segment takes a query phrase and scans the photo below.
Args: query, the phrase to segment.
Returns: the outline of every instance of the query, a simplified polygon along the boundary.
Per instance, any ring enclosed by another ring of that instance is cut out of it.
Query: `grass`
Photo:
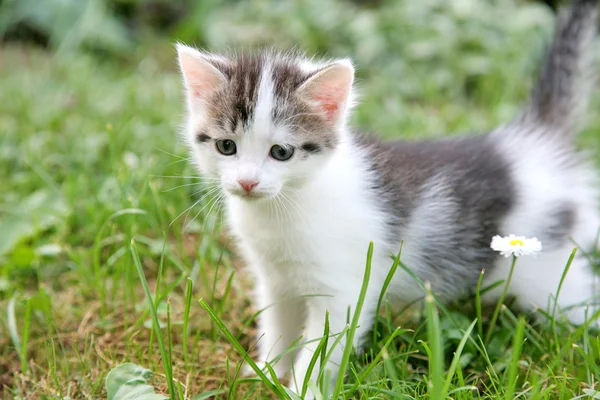
[[[155,372],[151,381],[157,391],[175,398],[259,398],[285,396],[285,388],[267,379],[240,377],[241,360],[253,354],[255,311],[248,296],[252,286],[231,246],[213,197],[201,185],[176,134],[183,110],[173,50],[165,39],[155,39],[125,61],[78,53],[56,55],[29,47],[3,44],[0,79],[0,391],[3,398],[81,399],[106,397],[104,379],[110,370],[123,362],[133,362]],[[537,61],[538,50],[552,22],[544,7],[509,1],[480,6],[489,12],[466,14],[455,3],[438,1],[385,3],[389,7],[357,9],[332,0],[324,3],[330,8],[318,14],[312,2],[269,8],[266,1],[215,7],[211,24],[204,28],[210,46],[245,45],[274,37],[278,44],[296,43],[312,52],[355,56],[363,102],[353,118],[356,124],[386,137],[436,137],[442,132],[483,131],[511,117],[527,95]],[[540,326],[515,314],[509,307],[501,306],[496,318],[471,298],[454,307],[443,307],[430,297],[425,307],[381,314],[370,347],[362,356],[346,353],[347,379],[328,389],[343,398],[452,399],[494,399],[499,398],[564,399],[591,396],[598,390],[600,337],[559,321]],[[591,112],[590,122],[580,137],[580,145],[600,155],[600,115]],[[249,29],[260,13],[264,30]],[[592,101],[592,110],[599,107],[599,90]],[[272,35],[284,25],[290,27],[286,34]],[[296,15],[295,21],[286,20],[284,15]],[[238,35],[244,27],[251,35]]]

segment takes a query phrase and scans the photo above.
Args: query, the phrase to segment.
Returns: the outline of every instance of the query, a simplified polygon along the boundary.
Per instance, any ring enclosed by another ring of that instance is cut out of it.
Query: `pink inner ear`
[[[211,71],[194,71],[190,73],[189,80],[189,84],[192,89],[194,96],[198,98],[204,99],[214,91],[217,87],[219,83],[218,77]]]
[[[337,115],[339,108],[338,104],[335,100],[335,96],[325,94],[323,95],[319,95],[315,96],[315,100],[319,103],[323,111],[325,111],[328,120],[334,120]]]
[[[327,120],[332,121],[338,118],[340,106],[345,98],[345,90],[335,85],[324,85],[319,88],[318,92],[313,95],[314,100],[319,103],[320,107],[326,114]]]
[[[223,78],[220,72],[206,60],[195,54],[183,53],[180,57],[181,69],[187,83],[190,96],[205,101],[218,89],[222,82]]]

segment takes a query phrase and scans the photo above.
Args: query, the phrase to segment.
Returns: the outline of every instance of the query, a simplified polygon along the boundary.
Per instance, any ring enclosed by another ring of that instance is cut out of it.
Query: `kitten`
[[[256,305],[261,311],[258,323],[259,366],[284,354],[272,367],[280,378],[293,370],[290,387],[299,392],[313,353],[323,333],[325,314],[329,312],[330,333],[338,333],[346,327],[348,308],[354,308],[361,288],[368,245],[374,243],[371,277],[353,346],[360,347],[366,331],[372,328],[378,297],[391,264],[390,255],[397,253],[403,240],[402,260],[422,281],[429,281],[440,299],[451,300],[475,287],[483,267],[487,284],[506,279],[511,262],[489,248],[492,236],[514,234],[539,237],[545,248],[537,258],[522,256],[517,264],[510,290],[522,308],[547,307],[556,291],[574,242],[582,249],[573,261],[557,301],[570,321],[579,325],[585,321],[585,307],[598,292],[598,281],[582,252],[594,250],[600,225],[594,173],[573,145],[578,109],[587,100],[583,92],[593,84],[585,75],[585,65],[595,33],[598,0],[577,0],[562,14],[539,82],[522,114],[510,123],[481,136],[417,142],[384,142],[354,133],[345,125],[352,105],[354,68],[348,59],[317,62],[296,55],[271,51],[227,56],[204,53],[183,45],[176,46],[187,97],[188,116],[185,134],[200,174],[217,179],[225,195],[229,225],[256,281]],[[423,289],[404,271],[398,269],[388,289],[390,296],[404,303],[423,297]],[[337,375],[344,343],[334,348],[326,366],[333,379]],[[301,335],[307,344],[295,354],[287,350]],[[314,368],[312,379],[316,379],[319,368]]]

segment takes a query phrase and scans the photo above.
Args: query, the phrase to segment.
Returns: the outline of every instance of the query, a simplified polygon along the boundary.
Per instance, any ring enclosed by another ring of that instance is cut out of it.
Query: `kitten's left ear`
[[[298,93],[323,112],[326,120],[334,124],[344,120],[346,112],[350,105],[350,98],[354,76],[354,69],[351,62],[345,59],[334,62],[311,77],[299,87]]]

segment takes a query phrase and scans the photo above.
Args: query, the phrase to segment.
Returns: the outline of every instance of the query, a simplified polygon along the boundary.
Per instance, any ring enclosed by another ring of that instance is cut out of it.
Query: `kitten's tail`
[[[596,33],[599,0],[572,0],[570,6],[559,13],[554,38],[541,71],[541,75],[532,93],[530,101],[519,119],[519,123],[542,125],[553,131],[572,136],[579,127],[577,123],[581,113],[588,103],[589,92],[594,85],[591,62],[593,57],[592,43]]]

